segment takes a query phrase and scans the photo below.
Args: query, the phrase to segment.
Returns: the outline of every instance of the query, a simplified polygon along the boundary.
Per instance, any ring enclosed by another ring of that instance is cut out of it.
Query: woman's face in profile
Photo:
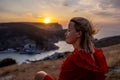
[[[70,22],[68,26],[68,29],[66,33],[65,34],[66,38],[66,42],[69,44],[72,44],[76,42],[79,37],[79,33],[77,32],[76,31],[74,27],[75,22],[74,24],[74,22]]]

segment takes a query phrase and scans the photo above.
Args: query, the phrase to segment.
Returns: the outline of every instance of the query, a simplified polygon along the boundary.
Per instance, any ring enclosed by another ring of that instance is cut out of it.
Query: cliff
[[[34,44],[35,46],[33,47],[41,50],[45,50],[46,51],[54,49],[58,49],[58,47],[54,45],[54,43],[59,41],[60,40],[64,40],[65,38],[64,36],[65,30],[63,30],[61,25],[57,23],[46,24],[40,23],[20,22],[16,22],[18,23],[0,23],[0,51],[5,50],[10,48],[11,49],[15,49],[13,50],[19,51],[24,48],[25,45],[30,44]]]

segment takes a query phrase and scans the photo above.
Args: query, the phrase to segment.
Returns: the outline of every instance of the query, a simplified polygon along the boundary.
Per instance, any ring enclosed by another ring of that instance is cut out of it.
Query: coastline
[[[7,78],[9,80],[34,80],[34,77],[35,73],[41,70],[43,70],[47,72],[47,73],[51,75],[57,80],[57,79],[59,72],[60,66],[65,58],[66,57],[62,58],[62,57],[58,59],[47,60],[43,61],[38,61],[27,64],[17,64],[1,68],[0,69],[0,79],[5,80]],[[115,45],[107,47],[102,48],[104,52],[107,62],[109,69],[109,74],[108,72],[106,80],[118,80],[120,76],[120,72],[119,72],[116,67],[117,66],[119,70],[120,68],[120,60],[119,56],[120,58],[119,52],[120,54],[119,46],[120,48],[120,44],[116,44],[118,45]],[[28,76],[30,77],[25,77]]]

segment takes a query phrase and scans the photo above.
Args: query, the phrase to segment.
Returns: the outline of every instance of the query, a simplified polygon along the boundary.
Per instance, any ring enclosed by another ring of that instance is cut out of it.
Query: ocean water
[[[28,62],[25,60],[29,60],[33,61],[42,59],[55,53],[56,52],[62,52],[69,51],[73,51],[73,49],[72,45],[67,44],[65,41],[60,41],[57,43],[54,44],[60,47],[59,48],[58,50],[54,50],[46,52],[43,52],[39,54],[34,54],[32,55],[26,54],[12,53],[0,53],[0,60],[7,58],[11,58],[16,60],[18,64],[20,64],[24,62]]]
[[[67,44],[65,41],[60,41],[57,43],[54,44],[56,45],[60,48],[57,50],[56,50],[45,52],[40,53],[42,54],[38,54],[30,55],[26,54],[12,53],[0,53],[0,60],[4,59],[5,58],[13,58],[14,59],[20,64],[24,62],[26,62],[26,60],[32,60],[33,61],[43,59],[43,58],[51,55],[55,53],[56,52],[62,52],[69,51],[73,51],[73,49],[72,45]],[[113,27],[109,27],[109,29],[106,25],[106,27],[99,28],[100,30],[94,37],[98,39],[102,39],[101,38],[113,36],[120,35],[120,27],[118,26]]]
[[[100,30],[98,32],[94,37],[98,39],[100,39],[106,37],[116,36],[120,35],[120,25],[118,26],[109,26],[99,27],[96,29]]]

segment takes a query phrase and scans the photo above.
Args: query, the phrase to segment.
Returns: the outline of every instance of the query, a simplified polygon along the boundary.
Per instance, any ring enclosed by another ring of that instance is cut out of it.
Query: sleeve
[[[100,49],[97,53],[98,58],[97,62],[99,67],[103,70],[104,74],[108,73],[108,69],[106,60],[102,50]]]
[[[44,79],[45,80],[54,80],[54,78],[48,74],[47,74]]]

